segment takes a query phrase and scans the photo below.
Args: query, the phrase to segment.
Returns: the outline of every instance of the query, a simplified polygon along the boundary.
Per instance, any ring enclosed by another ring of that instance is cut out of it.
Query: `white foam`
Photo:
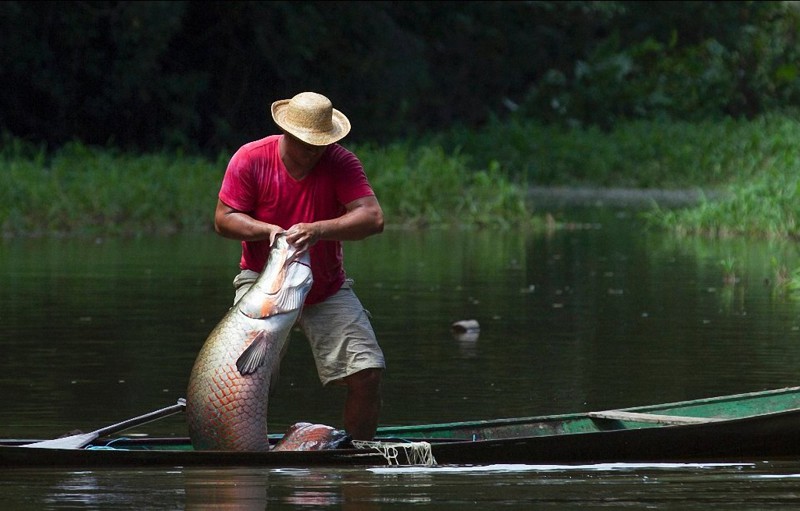
[[[492,472],[541,472],[564,471],[613,471],[647,469],[709,469],[723,467],[737,467],[754,466],[754,463],[602,463],[598,464],[574,465],[546,465],[512,464],[470,465],[414,466],[375,467],[367,469],[371,472],[379,474],[416,473],[438,473],[451,472],[462,473],[479,472],[483,473]]]

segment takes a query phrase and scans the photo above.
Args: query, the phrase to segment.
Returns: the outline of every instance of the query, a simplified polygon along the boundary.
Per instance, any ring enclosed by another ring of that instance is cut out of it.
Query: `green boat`
[[[0,440],[0,467],[81,467],[163,466],[172,467],[205,466],[282,466],[286,467],[329,466],[536,464],[588,464],[612,462],[741,462],[797,458],[800,454],[800,386],[647,406],[569,414],[404,426],[381,426],[374,442],[356,442],[346,448],[319,451],[243,452],[194,450],[188,438],[126,438],[118,432],[182,410],[182,403],[90,433],[49,441],[17,439]],[[279,436],[271,436],[271,441],[279,441]]]

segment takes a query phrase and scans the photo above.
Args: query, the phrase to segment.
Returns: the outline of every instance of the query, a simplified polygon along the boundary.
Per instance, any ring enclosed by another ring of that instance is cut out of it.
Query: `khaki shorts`
[[[335,382],[345,377],[365,369],[378,368],[385,368],[384,356],[370,322],[369,315],[352,289],[353,280],[348,278],[338,292],[324,301],[310,306],[305,306],[297,322],[307,337],[314,356],[319,377],[323,385]],[[255,281],[259,274],[250,270],[243,270],[233,281],[236,292],[234,304],[246,293]],[[285,343],[281,359],[285,353],[289,343]],[[275,388],[276,370],[271,388]]]

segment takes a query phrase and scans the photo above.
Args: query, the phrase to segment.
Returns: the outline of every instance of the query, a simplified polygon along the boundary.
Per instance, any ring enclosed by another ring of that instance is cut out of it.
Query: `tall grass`
[[[797,239],[800,235],[798,220],[800,210],[800,121],[791,117],[768,116],[749,122],[728,122],[724,132],[709,130],[704,143],[709,149],[709,155],[697,154],[701,169],[713,177],[708,183],[721,185],[722,192],[711,199],[704,199],[697,206],[676,210],[656,209],[646,214],[652,225],[670,229],[680,234],[697,234],[711,236],[742,236]],[[696,139],[703,135],[695,132]]]
[[[640,188],[699,188],[719,193],[695,206],[678,210],[657,208],[645,214],[652,226],[670,229],[678,233],[719,236],[800,237],[798,222],[800,215],[800,120],[794,115],[769,114],[752,120],[732,119],[709,120],[695,123],[650,121],[637,121],[620,124],[610,131],[544,126],[531,121],[520,120],[503,123],[496,120],[479,132],[455,130],[437,137],[437,142],[452,150],[464,149],[479,166],[491,161],[512,177],[521,176],[529,183],[560,185],[626,186]]]
[[[120,153],[112,149],[90,148],[78,143],[70,143],[49,157],[43,150],[32,153],[28,147],[5,148],[0,159],[0,231],[5,235],[86,234],[158,234],[207,228],[212,221],[216,189],[222,174],[218,166],[201,158],[174,154],[153,154],[135,155]]]
[[[625,123],[608,132],[592,129],[570,129],[518,120],[493,122],[477,132],[456,129],[421,142],[407,141],[381,146],[367,144],[351,148],[359,155],[383,207],[388,224],[413,227],[452,226],[484,227],[541,226],[544,222],[532,214],[525,199],[528,185],[626,186],[644,188],[699,188],[723,192],[693,208],[678,210],[656,209],[646,214],[653,225],[693,234],[799,237],[800,193],[800,122],[790,115],[771,115],[748,121],[732,119],[694,123],[643,121]],[[73,142],[52,153],[6,136],[0,145],[0,231],[3,235],[86,234],[143,234],[210,229],[219,186],[229,154],[222,155],[215,161],[182,153],[128,154],[109,148],[92,148]]]
[[[718,237],[743,236],[755,237],[800,239],[800,227],[797,222],[800,215],[800,157],[786,155],[789,160],[756,174],[748,179],[741,179],[727,187],[727,192],[712,200],[705,199],[695,207],[676,210],[656,209],[644,215],[652,225],[666,228],[682,235],[702,235]]]
[[[5,236],[61,234],[143,235],[210,230],[219,186],[229,155],[222,155],[214,162],[199,157],[166,153],[133,155],[112,149],[88,147],[79,143],[68,144],[51,155],[13,140],[8,140],[0,153],[0,231]],[[472,169],[464,155],[446,153],[438,146],[415,148],[393,145],[385,148],[367,147],[357,149],[384,209],[388,224],[408,226],[503,226],[531,221],[524,199],[524,188],[513,184],[498,168]]]
[[[495,162],[511,176],[541,185],[564,185],[627,186],[641,188],[715,187],[750,178],[764,170],[786,163],[782,159],[788,154],[797,154],[800,137],[800,122],[793,116],[767,115],[753,120],[723,119],[691,123],[648,120],[625,122],[608,131],[592,128],[571,128],[541,125],[531,120],[492,121],[481,131],[458,129],[437,136],[436,141],[448,151],[461,150],[470,156],[475,165],[480,167]]]
[[[472,168],[469,158],[457,151],[448,154],[438,145],[413,147],[409,144],[396,143],[385,147],[365,146],[356,150],[365,166],[369,171],[371,180],[387,217],[407,226],[479,226],[506,227],[512,224],[526,223],[533,220],[525,202],[525,187],[513,182],[506,173],[502,172],[497,164],[491,164],[485,168]]]

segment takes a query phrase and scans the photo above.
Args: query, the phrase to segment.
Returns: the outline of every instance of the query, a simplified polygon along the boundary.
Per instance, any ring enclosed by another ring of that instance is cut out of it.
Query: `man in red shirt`
[[[288,100],[275,101],[271,108],[273,119],[283,132],[244,145],[232,156],[223,179],[215,214],[215,229],[222,236],[242,241],[241,271],[234,280],[237,301],[249,289],[266,263],[271,245],[278,233],[285,233],[288,242],[310,253],[313,284],[298,322],[310,342],[321,383],[345,384],[347,391],[344,412],[344,428],[355,439],[372,440],[377,426],[381,403],[380,381],[385,362],[367,313],[351,288],[352,280],[347,278],[343,266],[342,240],[359,240],[382,231],[384,223],[382,210],[357,156],[336,143],[349,133],[350,123],[346,116],[334,108],[327,97],[313,92],[303,92]]]

